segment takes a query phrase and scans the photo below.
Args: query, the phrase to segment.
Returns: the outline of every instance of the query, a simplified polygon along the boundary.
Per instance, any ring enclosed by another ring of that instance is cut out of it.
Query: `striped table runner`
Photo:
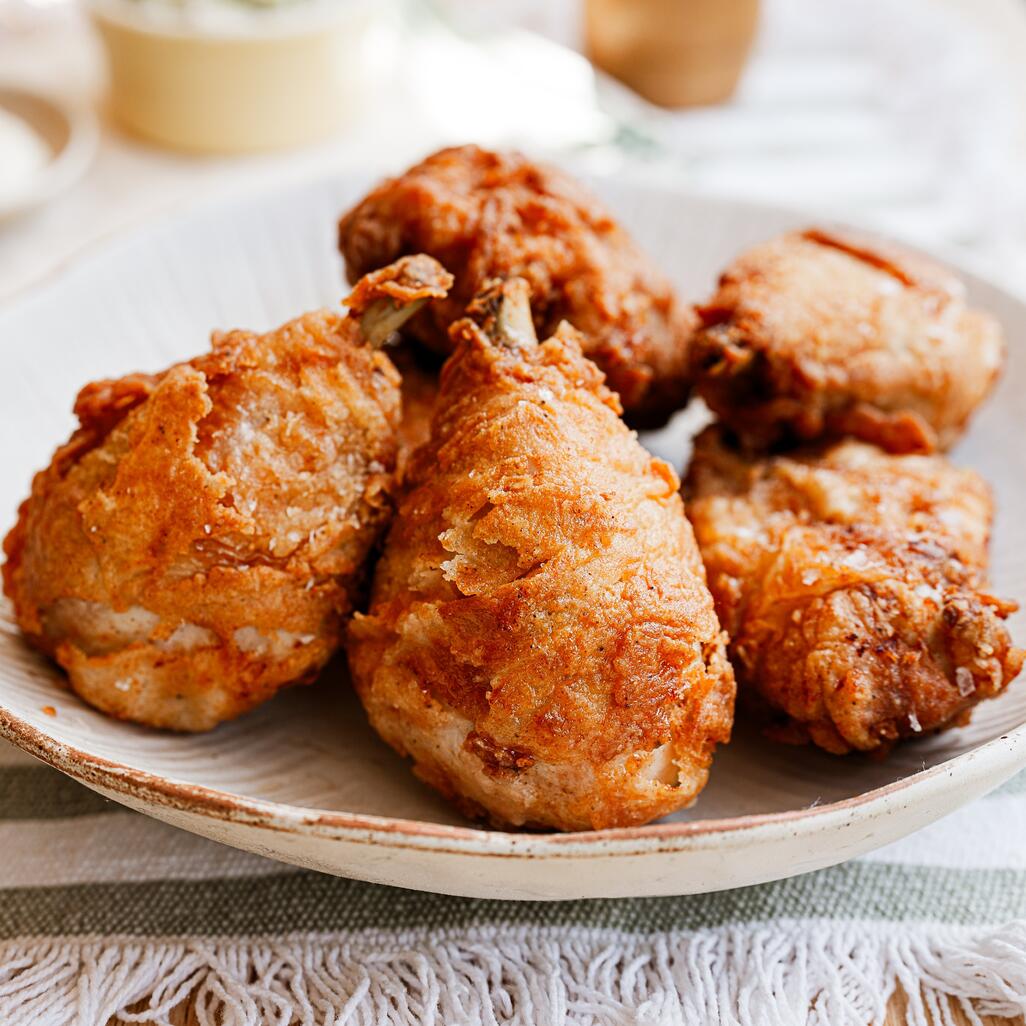
[[[768,885],[697,897],[546,903],[459,899],[387,888],[302,871],[222,846],[123,809],[0,742],[0,1022],[5,1026],[100,1026],[116,1015],[124,1022],[163,1022],[186,994],[194,994],[196,1021],[213,1026],[312,1024],[515,1023],[531,1026],[628,1023],[707,1024],[883,1023],[888,999],[899,986],[909,994],[908,1023],[945,1023],[951,997],[973,1023],[972,1014],[1026,1015],[1026,775],[912,837],[844,866]]]

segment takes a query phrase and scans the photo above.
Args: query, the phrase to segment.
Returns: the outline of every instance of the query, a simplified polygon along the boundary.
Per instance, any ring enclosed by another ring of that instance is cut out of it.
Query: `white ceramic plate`
[[[1026,681],[978,709],[971,726],[900,747],[882,763],[772,745],[739,724],[734,741],[716,756],[710,784],[692,809],[649,827],[558,836],[487,831],[468,824],[413,778],[401,761],[371,733],[338,665],[311,687],[288,692],[244,719],[198,737],[166,735],[108,720],[62,688],[60,674],[20,642],[6,606],[0,622],[0,731],[17,744],[111,798],[161,819],[229,844],[330,873],[455,894],[515,898],[557,898],[688,893],[752,884],[834,864],[898,839],[1002,782],[1026,764]],[[77,387],[92,378],[163,366],[204,349],[211,328],[268,328],[304,310],[337,302],[345,290],[333,240],[336,216],[369,184],[363,179],[335,178],[293,190],[201,210],[111,247],[0,315],[0,521],[6,529],[30,479],[72,427],[71,406]],[[998,392],[955,457],[980,469],[995,485],[1000,513],[992,551],[997,594],[1026,600],[1026,333],[1026,307],[1004,292],[969,276],[973,301],[1001,317],[1010,337],[1010,365]],[[722,265],[740,248],[804,221],[792,213],[609,182],[595,186],[690,297],[705,294]],[[698,412],[689,411],[648,444],[680,468]],[[1011,628],[1023,641],[1026,625],[1020,614]]]

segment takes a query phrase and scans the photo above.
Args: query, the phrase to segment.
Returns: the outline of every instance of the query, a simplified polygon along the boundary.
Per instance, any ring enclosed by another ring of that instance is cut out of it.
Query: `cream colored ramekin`
[[[191,151],[229,153],[295,146],[331,137],[358,111],[365,93],[368,72],[366,46],[373,8],[364,0],[296,0],[284,10],[240,7],[236,16],[212,23],[190,18],[163,0],[89,0],[89,7],[108,53],[110,77],[110,103],[113,115],[128,131],[166,146]]]

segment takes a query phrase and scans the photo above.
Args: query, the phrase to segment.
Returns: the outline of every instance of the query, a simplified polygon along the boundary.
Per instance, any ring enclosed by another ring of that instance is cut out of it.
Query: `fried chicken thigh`
[[[722,275],[717,292],[699,311],[703,326],[696,334],[692,349],[696,388],[714,412],[752,447],[765,447],[776,442],[851,435],[895,452],[929,452],[951,446],[997,379],[1005,354],[1001,328],[991,316],[967,307],[962,282],[922,257],[891,246],[814,230],[782,236],[744,252]]]
[[[346,645],[354,681],[373,725],[388,743],[414,760],[416,773],[472,815],[488,815],[494,822],[573,830],[643,823],[689,804],[706,782],[714,745],[729,737],[735,688],[718,622],[672,469],[645,452],[619,417],[620,407],[568,324],[540,345],[535,338],[524,281],[515,279],[487,290],[453,328],[454,353],[443,370],[430,443],[415,455],[405,490],[376,571],[369,613],[354,617]]]
[[[605,372],[609,386],[617,392],[630,419],[639,424],[657,425],[688,400],[688,343],[696,322],[692,308],[678,302],[668,281],[594,197],[568,175],[513,153],[494,153],[472,146],[441,150],[399,177],[385,181],[339,221],[339,244],[351,279],[408,252],[429,252],[455,274],[456,284],[448,299],[419,315],[409,326],[421,340],[442,352],[451,350],[449,328],[488,279],[522,276],[531,287],[534,322],[542,336],[549,334],[566,318],[583,334],[583,349]]]
[[[178,730],[204,730],[250,709],[287,684],[309,680],[334,652],[364,573],[366,556],[390,517],[400,386],[394,366],[372,346],[428,298],[442,296],[450,278],[430,257],[410,257],[359,282],[346,316],[328,311],[307,314],[263,336],[239,330],[214,336],[211,352],[154,375],[137,375],[87,385],[76,400],[79,429],[38,475],[5,544],[4,585],[25,635],[66,669],[73,689],[95,707],[120,718]]]
[[[810,741],[831,752],[884,749],[897,739],[965,723],[974,704],[999,694],[1020,671],[1025,653],[1014,648],[1003,621],[1017,606],[991,596],[984,581],[992,507],[988,488],[974,472],[955,468],[941,456],[891,455],[858,441],[822,445],[785,456],[752,459],[734,448],[722,427],[712,426],[699,436],[685,486],[689,512],[702,553],[719,615],[731,639],[731,656],[743,695],[756,694],[782,719],[775,733],[783,740]]]

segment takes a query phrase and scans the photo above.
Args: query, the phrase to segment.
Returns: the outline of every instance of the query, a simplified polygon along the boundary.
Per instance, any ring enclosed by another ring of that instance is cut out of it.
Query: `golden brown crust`
[[[433,258],[422,253],[414,253],[364,275],[357,280],[345,302],[349,311],[356,316],[362,316],[383,298],[392,299],[395,309],[401,309],[410,304],[425,300],[444,300],[453,283],[453,276]]]
[[[1004,358],[1004,343],[1000,326],[988,315],[966,307],[963,284],[946,270],[917,255],[885,243],[812,229],[771,240],[740,255],[722,275],[717,292],[699,311],[703,327],[696,334],[692,349],[696,387],[709,406],[752,447],[768,447],[777,442],[852,435],[896,452],[927,452],[951,446],[997,379]]]
[[[705,783],[714,744],[727,740],[732,716],[733,683],[716,615],[671,468],[646,454],[617,415],[619,405],[568,325],[540,345],[512,330],[506,342],[498,343],[467,319],[454,326],[455,351],[443,371],[430,444],[415,455],[405,491],[375,575],[370,612],[354,619],[346,644],[354,680],[373,725],[394,748],[413,757],[417,773],[472,814],[486,814],[497,822],[577,829],[642,823],[688,804]]]
[[[699,436],[685,485],[688,507],[721,619],[731,639],[731,656],[743,695],[748,688],[786,719],[777,736],[793,741],[810,740],[832,752],[885,748],[897,739],[965,722],[974,703],[999,694],[1020,671],[1024,653],[1014,648],[1002,621],[1016,606],[990,596],[984,581],[992,507],[988,488],[974,472],[956,468],[939,456],[889,455],[862,443],[846,442],[764,459],[743,456],[730,443],[724,429],[713,426]]]
[[[326,311],[306,315],[262,336],[239,330],[214,336],[211,352],[163,372],[86,385],[75,404],[81,426],[35,480],[5,545],[4,585],[25,635],[65,667],[76,692],[111,715],[172,729],[201,730],[246,711],[286,684],[309,679],[334,651],[362,579],[366,555],[390,517],[399,407],[398,374],[386,357],[363,344],[355,318]]]
[[[407,253],[422,251],[437,257],[457,278],[448,300],[417,316],[410,326],[422,341],[442,352],[450,351],[448,328],[489,278],[521,276],[530,283],[536,327],[544,337],[565,318],[584,334],[584,351],[600,365],[630,415],[638,422],[657,424],[688,400],[687,345],[696,323],[692,308],[678,302],[669,283],[595,199],[567,175],[513,153],[494,153],[471,146],[442,150],[397,178],[385,181],[339,221],[339,243],[351,279]]]

